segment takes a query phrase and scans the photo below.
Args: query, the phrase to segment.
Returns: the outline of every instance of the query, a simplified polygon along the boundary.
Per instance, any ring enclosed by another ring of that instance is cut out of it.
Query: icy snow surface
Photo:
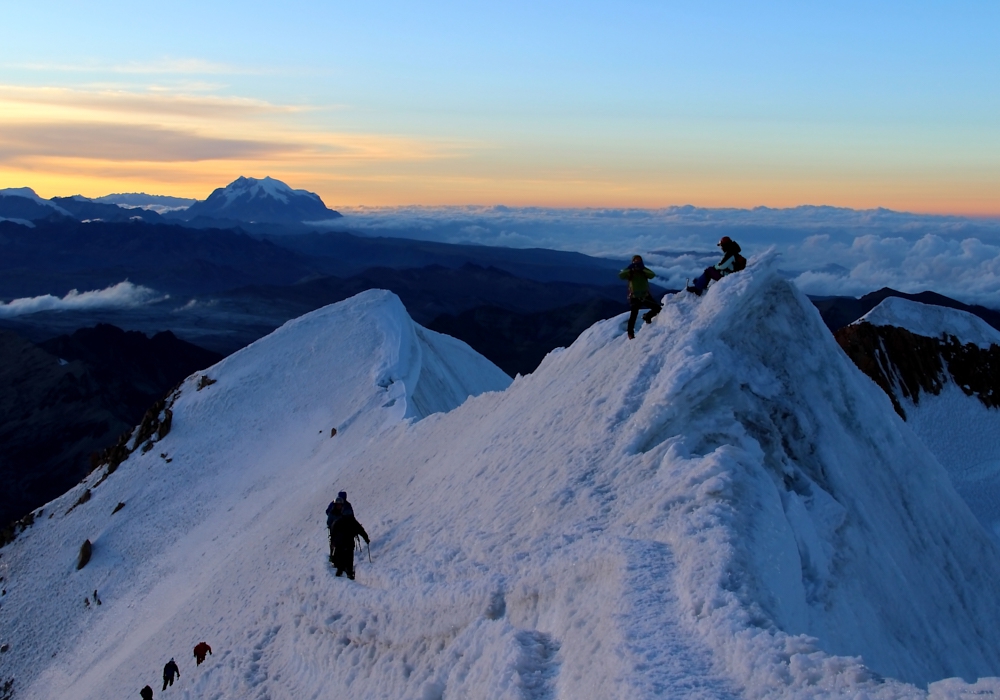
[[[921,303],[897,297],[889,297],[854,323],[868,322],[876,326],[893,326],[903,328],[917,335],[939,339],[942,335],[955,336],[964,344],[972,343],[987,350],[991,344],[1000,345],[1000,332],[978,317],[965,311]]]
[[[949,378],[940,395],[921,394],[919,406],[903,399],[908,423],[923,442],[947,470],[956,489],[985,528],[1000,546],[1000,410],[985,407],[978,398],[968,396]]]
[[[628,341],[622,316],[596,325],[513,384],[467,346],[414,325],[393,294],[372,291],[297,319],[204,373],[218,382],[198,390],[198,376],[186,380],[174,405],[173,430],[146,453],[136,452],[99,486],[102,470],[45,509],[34,525],[1,552],[0,640],[11,647],[0,659],[0,680],[15,677],[15,699],[129,697],[149,682],[162,698],[626,699],[657,698],[924,698],[953,698],[994,696],[998,679],[964,682],[1000,673],[999,563],[997,552],[935,461],[893,411],[888,399],[842,354],[809,301],[778,274],[775,259],[766,256],[697,296],[670,297],[662,314]],[[343,488],[372,539],[371,558],[359,553],[357,582],[335,578],[328,564],[324,507]],[[174,656],[183,675],[160,695],[160,669]],[[84,537],[95,543],[92,562],[76,572],[77,552]],[[204,639],[215,653],[196,668],[190,649]],[[88,486],[93,496],[67,513]],[[103,605],[83,605],[96,588]]]

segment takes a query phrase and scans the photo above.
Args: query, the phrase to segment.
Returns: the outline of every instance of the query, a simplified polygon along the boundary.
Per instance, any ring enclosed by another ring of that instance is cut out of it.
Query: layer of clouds
[[[188,162],[206,160],[264,158],[290,154],[303,148],[283,143],[271,143],[251,140],[210,137],[180,130],[140,125],[87,124],[80,123],[39,124],[22,123],[18,124],[5,124],[0,132],[0,162],[13,161],[34,157],[81,158],[117,161]]]
[[[140,285],[136,285],[126,280],[105,289],[81,292],[74,289],[62,298],[51,295],[17,299],[7,303],[0,302],[0,318],[8,318],[45,311],[73,311],[118,308],[132,308],[163,299],[154,290]]]
[[[881,209],[860,211],[842,208],[807,206],[790,209],[706,209],[679,206],[653,210],[631,209],[553,209],[497,207],[441,207],[337,208],[345,217],[329,226],[369,235],[406,237],[454,243],[552,248],[622,259],[639,252],[669,287],[677,288],[719,258],[718,240],[725,234],[740,242],[748,257],[774,246],[782,254],[784,273],[809,294],[858,296],[887,286],[906,292],[935,291],[966,302],[1000,308],[1000,221],[914,214]]]
[[[299,107],[276,104],[257,99],[192,93],[211,91],[218,86],[188,86],[189,92],[180,92],[176,89],[126,89],[119,87],[109,87],[88,89],[53,87],[25,87],[0,84],[0,101],[12,114],[27,110],[40,110],[51,118],[53,114],[63,111],[64,117],[68,119],[67,109],[77,114],[81,110],[91,111],[100,118],[106,118],[108,114],[205,119],[234,118],[239,119],[270,115],[292,114],[303,110]]]
[[[856,296],[883,287],[891,287],[905,292],[935,291],[963,300],[982,304],[994,308],[1000,308],[1000,242],[987,242],[978,238],[950,238],[935,234],[926,234],[915,240],[869,234],[856,237],[849,244],[832,240],[827,236],[815,236],[790,249],[786,257],[797,262],[801,270],[794,278],[799,287],[808,293],[819,295],[834,293]],[[807,262],[818,258],[826,261],[826,265],[809,267]]]

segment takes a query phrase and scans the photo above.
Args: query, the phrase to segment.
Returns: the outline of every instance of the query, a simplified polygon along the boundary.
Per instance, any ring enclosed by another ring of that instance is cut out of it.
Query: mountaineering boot
[[[651,313],[649,312],[648,312],[642,316],[642,320],[647,324],[651,323],[652,319]]]
[[[632,330],[628,331],[628,337],[630,340],[635,338],[634,333]]]
[[[697,296],[701,296],[702,292],[702,290],[692,286],[687,286],[685,290],[696,295]]]

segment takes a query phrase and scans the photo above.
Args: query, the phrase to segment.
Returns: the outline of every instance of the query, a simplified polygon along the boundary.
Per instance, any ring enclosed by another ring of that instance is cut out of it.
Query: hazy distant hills
[[[281,181],[268,177],[257,179],[242,176],[225,187],[216,189],[205,201],[140,194],[120,194],[91,199],[78,195],[44,200],[29,188],[11,188],[0,191],[0,219],[11,219],[24,223],[63,217],[79,221],[96,220],[111,222],[139,219],[154,223],[162,221],[161,213],[175,222],[199,228],[231,228],[242,225],[278,224],[274,232],[284,232],[289,225],[299,231],[306,221],[330,221],[340,217],[339,213],[328,208],[317,194],[301,189],[293,189]]]
[[[194,229],[178,225],[156,225],[141,221],[117,222],[93,221],[86,223],[65,219],[36,221],[32,228],[0,220],[0,300],[45,294],[64,295],[71,289],[86,290],[103,288],[126,280],[150,287],[162,293],[204,293],[253,283],[290,284],[319,270],[301,255],[238,231]]]
[[[92,221],[86,223],[64,219],[41,219],[31,228],[8,221],[0,221],[0,300],[45,294],[63,295],[71,289],[98,289],[126,280],[169,294],[203,294],[252,284],[287,285],[313,277],[354,275],[372,267],[413,268],[434,265],[456,268],[468,262],[485,267],[492,266],[528,280],[615,284],[622,261],[591,257],[572,252],[463,246],[403,239],[364,238],[344,233],[262,237],[249,235],[238,229],[197,229],[174,224],[153,224],[143,221],[116,222]]]
[[[32,221],[63,217],[72,218],[70,213],[56,204],[40,197],[29,187],[0,189],[0,220],[10,219],[30,226]]]
[[[144,193],[116,193],[92,199],[96,202],[116,205],[126,208],[139,208],[154,211],[161,214],[170,211],[185,209],[195,203],[196,199],[159,195],[152,195]]]
[[[158,213],[139,208],[133,209],[125,209],[115,204],[99,202],[77,195],[70,197],[52,197],[51,201],[70,213],[72,217],[80,221],[97,220],[108,222],[120,222],[138,220],[154,223],[164,223],[163,219]]]

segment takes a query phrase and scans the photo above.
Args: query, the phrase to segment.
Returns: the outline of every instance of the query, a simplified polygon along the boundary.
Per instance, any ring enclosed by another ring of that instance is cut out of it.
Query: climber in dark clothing
[[[344,491],[340,491],[335,501],[331,502],[326,509],[327,521],[327,525],[329,532],[330,554],[330,562],[333,563],[334,551],[333,525],[344,515],[354,515],[353,508],[347,498],[347,493]]]
[[[740,245],[727,236],[724,236],[717,245],[723,249],[723,258],[716,265],[706,268],[702,274],[694,280],[693,284],[685,288],[700,297],[711,281],[717,281],[724,276],[736,271],[745,269],[746,261],[741,254]]]
[[[154,697],[152,688],[148,684],[140,690],[140,695],[143,700],[153,700],[153,696]]]
[[[163,686],[161,690],[165,690],[168,685],[172,685],[175,676],[179,677],[180,675],[179,669],[174,659],[172,657],[169,662],[165,666],[163,670]]]
[[[206,642],[202,641],[194,647],[193,654],[196,660],[196,665],[200,665],[205,659],[207,655],[212,655],[212,649]]]
[[[639,310],[643,307],[650,310],[643,316],[643,320],[648,323],[662,310],[662,306],[653,298],[649,290],[649,280],[655,277],[655,273],[645,267],[641,256],[635,255],[632,259],[631,264],[619,273],[620,279],[628,280],[628,298],[630,306],[630,314],[627,327],[628,338],[634,339],[635,325]]]
[[[336,577],[346,573],[349,579],[355,579],[354,564],[354,554],[355,538],[359,536],[367,543],[371,542],[368,534],[357,520],[352,513],[344,513],[333,524],[330,531],[333,550],[331,560],[336,569]]]

